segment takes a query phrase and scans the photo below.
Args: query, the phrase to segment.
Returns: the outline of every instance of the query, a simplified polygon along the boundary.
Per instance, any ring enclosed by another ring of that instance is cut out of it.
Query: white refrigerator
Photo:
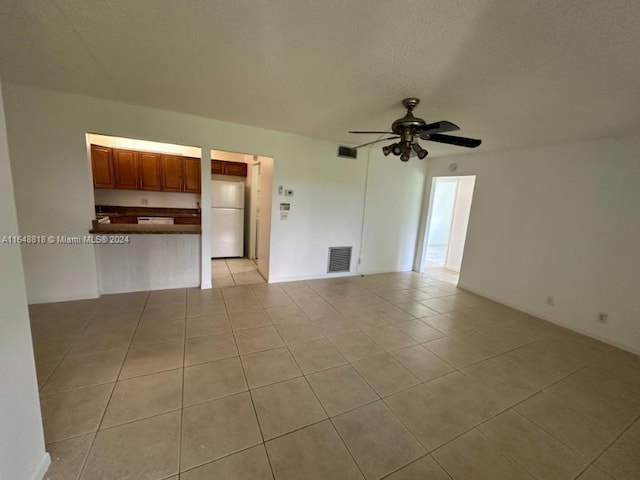
[[[233,181],[213,180],[211,188],[211,226],[212,230],[211,241],[211,258],[242,257],[244,253],[244,181]]]

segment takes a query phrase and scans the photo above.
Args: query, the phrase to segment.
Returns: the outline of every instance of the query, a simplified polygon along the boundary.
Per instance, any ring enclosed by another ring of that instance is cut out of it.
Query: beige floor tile
[[[312,322],[318,327],[322,334],[328,337],[333,336],[343,335],[343,334],[359,332],[360,328],[356,323],[352,322],[349,316],[337,315],[335,316],[328,316],[315,318]]]
[[[72,438],[68,440],[47,444],[46,449],[51,458],[51,463],[44,480],[77,480],[79,476],[94,438],[94,434],[89,434],[80,437]]]
[[[188,338],[226,333],[231,331],[231,325],[225,312],[221,314],[206,315],[200,316],[188,317],[186,321],[186,337]]]
[[[212,276],[212,286],[215,288],[219,288],[233,286],[236,284],[233,278],[230,273],[228,274],[220,274],[222,275],[214,274]]]
[[[288,321],[303,320],[308,320],[308,318],[304,312],[296,305],[288,305],[284,306],[269,307],[265,309],[266,313],[273,323],[276,323]]]
[[[255,388],[301,376],[302,374],[290,352],[285,348],[279,348],[249,355],[242,357],[242,361],[248,383],[250,388]]]
[[[237,297],[225,298],[225,304],[230,317],[232,320],[232,327],[237,328],[233,324],[233,314],[239,314],[245,312],[251,312],[253,311],[264,312],[262,305],[256,296],[252,294],[250,297]],[[257,326],[254,322],[248,326]],[[239,327],[243,329],[247,327]]]
[[[127,352],[126,350],[117,350],[112,351],[74,356],[67,356],[60,364],[43,387],[42,392],[44,394],[69,390],[76,388],[115,382]]]
[[[102,422],[101,429],[168,412],[182,408],[182,370],[178,369],[120,381],[116,385]]]
[[[431,380],[453,372],[455,369],[443,361],[421,345],[416,345],[400,350],[396,350],[390,354],[417,378],[423,382]]]
[[[627,430],[625,432],[623,436],[624,439],[634,444],[640,448],[640,419],[635,421],[635,423]]]
[[[395,328],[396,328],[412,338],[415,342],[422,343],[445,336],[444,334],[427,324],[422,320],[415,320],[405,321],[394,324]]]
[[[582,366],[603,357],[608,353],[612,351],[612,347],[598,341],[576,333],[567,330],[565,334],[546,338],[531,344],[532,347],[546,354],[554,354],[562,357],[567,362]]]
[[[259,445],[188,471],[184,472],[180,475],[181,480],[210,480],[214,479],[227,480],[273,480],[270,465],[263,444]]]
[[[384,353],[383,349],[362,332],[356,332],[330,337],[330,340],[333,344],[347,360],[354,361],[375,355]]]
[[[521,480],[533,480],[534,478],[515,462],[504,454],[488,439],[483,436],[476,430],[472,430],[432,453],[433,456],[455,480],[494,480],[498,479]]]
[[[130,349],[128,353],[119,378],[124,379],[183,367],[184,345],[183,341],[162,344],[143,346]]]
[[[617,480],[635,480],[640,478],[640,447],[624,439],[618,439],[615,443],[608,448],[604,453],[595,463],[597,467]]]
[[[201,299],[189,301],[188,300],[186,313],[187,317],[210,316],[226,314],[226,308],[224,302],[221,297],[213,297],[215,298]]]
[[[265,441],[322,420],[328,418],[321,405],[303,377],[293,379],[259,388],[251,392],[256,412]]]
[[[263,277],[256,271],[252,272],[248,272],[232,273],[232,275],[236,285],[250,285],[257,284],[266,283]]]
[[[329,340],[323,339],[307,343],[302,343],[290,346],[289,348],[299,366],[304,373],[308,374],[347,363],[346,359],[342,356]]]
[[[451,477],[435,462],[431,456],[427,455],[414,462],[402,468],[393,474],[385,478],[385,480],[451,480]]]
[[[640,356],[636,355],[616,349],[610,354],[596,361],[592,366],[595,369],[609,375],[618,380],[633,386],[640,386]]]
[[[373,389],[381,396],[386,396],[420,383],[420,381],[415,377],[389,354],[384,354],[366,358],[353,363],[354,367]]]
[[[49,360],[40,360],[37,358],[35,358],[36,371],[38,384],[38,388],[41,389],[56,368],[62,360],[61,358],[57,359]]]
[[[231,358],[184,368],[184,405],[189,406],[194,404],[219,398],[229,395],[242,392],[248,390],[239,356]]]
[[[423,344],[425,347],[448,363],[456,368],[463,368],[467,366],[487,359],[503,352],[472,337],[464,336],[464,332],[431,341]]]
[[[232,333],[223,333],[225,334],[207,336],[203,337],[198,337],[187,339],[185,343],[185,366],[189,366],[237,356],[238,354],[235,341]]]
[[[611,442],[615,439],[616,434],[605,429],[590,418],[585,417],[575,410],[571,402],[547,392],[543,392],[532,397],[516,407],[516,410],[562,442],[589,460],[593,460]]]
[[[181,470],[187,470],[200,465],[261,443],[262,439],[249,393],[241,393],[187,408],[183,412]]]
[[[105,480],[109,479],[128,480],[154,480],[163,478],[178,472],[178,467],[180,443],[180,412],[173,412],[100,431],[97,435],[81,477],[82,480]]]
[[[141,323],[151,323],[177,319],[184,319],[186,316],[186,302],[181,302],[179,303],[169,303],[153,305],[148,304],[143,313],[140,320]]]
[[[235,332],[235,336],[239,353],[245,355],[284,346],[284,342],[272,324],[266,326],[258,327],[241,330]]]
[[[94,353],[111,350],[128,349],[134,334],[135,329],[135,325],[126,325],[123,327],[115,327],[96,329],[79,337],[74,343],[69,353],[71,355]]]
[[[359,480],[363,478],[340,438],[329,421],[324,421],[272,440],[266,443],[266,447],[276,479],[281,480],[306,480],[321,479],[344,480]]]
[[[547,480],[569,480],[574,478],[587,466],[588,461],[525,418],[512,410],[500,414],[477,428],[481,433],[498,445],[501,450],[523,467],[535,477]]]
[[[395,306],[417,318],[429,317],[430,316],[435,315],[439,313],[419,302],[414,301],[414,302],[399,303]]]
[[[442,332],[447,335],[450,335],[464,331],[470,330],[477,327],[476,322],[470,321],[468,317],[462,314],[462,312],[455,312],[448,315],[439,314],[420,319],[425,323],[437,330]]]
[[[469,377],[457,373],[453,373],[427,383],[398,393],[384,399],[385,403],[414,434],[421,443],[430,451],[440,446],[485,420],[499,413],[509,406],[500,390],[493,387],[486,386]]]
[[[308,375],[307,379],[327,412],[331,417],[372,402],[378,400],[378,396],[353,368],[349,365],[345,365]]]
[[[113,388],[113,384],[107,384],[98,386],[77,389],[72,391],[41,396],[40,401],[42,413],[45,441],[49,443],[97,431]]]
[[[402,349],[416,344],[416,342],[410,337],[404,333],[392,326],[384,326],[380,327],[363,327],[362,331],[372,339],[386,351],[390,351]]]
[[[147,322],[141,321],[139,326],[133,339],[132,346],[148,345],[168,342],[173,341],[183,340],[185,336],[185,320],[182,319],[157,322]]]
[[[356,409],[336,417],[332,421],[366,478],[378,479],[413,461],[426,453],[424,449],[404,426],[399,422],[388,408],[381,402],[377,402]]]
[[[314,322],[310,321],[296,321],[282,322],[275,325],[275,327],[283,340],[288,345],[310,342],[324,338],[324,335],[319,327]]]
[[[310,319],[314,319],[328,315],[336,315],[340,313],[328,303],[326,301],[316,302],[310,302],[303,300],[296,300],[300,307]]]
[[[570,402],[576,412],[609,430],[618,433],[622,432],[640,413],[640,386],[635,386],[620,382],[614,378],[587,367],[552,386],[548,391],[553,394]]]
[[[72,336],[66,336],[53,340],[48,338],[41,340],[34,335],[33,340],[34,357],[38,360],[44,361],[49,360],[60,359],[65,356],[75,342],[80,338],[78,335]]]
[[[250,311],[230,312],[229,316],[231,325],[233,330],[239,330],[258,327],[261,326],[268,326],[272,324],[272,322],[262,309]]]
[[[590,466],[584,473],[577,478],[577,480],[613,480],[613,478],[608,475],[601,470],[594,466]]]
[[[283,291],[279,292],[268,292],[264,294],[258,296],[258,297],[264,308],[273,307],[283,306],[290,305],[294,305],[293,300],[285,293]]]

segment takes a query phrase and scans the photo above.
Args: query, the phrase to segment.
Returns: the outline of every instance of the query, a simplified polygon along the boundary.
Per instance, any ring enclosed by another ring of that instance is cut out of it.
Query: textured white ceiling
[[[73,92],[348,143],[360,143],[376,137],[349,135],[348,129],[385,129],[404,112],[399,100],[414,95],[423,100],[415,112],[428,121],[449,120],[463,127],[459,134],[484,139],[482,150],[494,150],[632,133],[640,131],[640,4],[635,0],[345,0],[103,0],[0,0],[0,75],[3,80]],[[425,144],[434,155],[467,151],[458,147]]]

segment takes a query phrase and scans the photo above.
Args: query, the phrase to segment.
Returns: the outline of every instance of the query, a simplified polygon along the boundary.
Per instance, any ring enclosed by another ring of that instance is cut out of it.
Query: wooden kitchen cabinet
[[[183,191],[184,164],[183,157],[174,155],[162,155],[162,174],[163,172],[162,191],[179,192]]]
[[[152,191],[161,191],[163,187],[162,180],[162,168],[161,155],[157,153],[145,152],[138,152],[138,160],[140,180],[140,189]]]
[[[211,174],[220,174],[247,177],[247,164],[239,162],[233,162],[218,160],[211,160]]]
[[[115,189],[138,189],[139,184],[139,180],[137,160],[137,152],[129,150],[113,149],[113,157],[115,180]]]
[[[187,193],[201,193],[201,171],[200,158],[184,157],[184,187],[183,191]]]
[[[114,171],[112,153],[111,148],[97,145],[91,145],[91,158],[93,181],[94,188],[104,188],[111,189],[115,187]]]

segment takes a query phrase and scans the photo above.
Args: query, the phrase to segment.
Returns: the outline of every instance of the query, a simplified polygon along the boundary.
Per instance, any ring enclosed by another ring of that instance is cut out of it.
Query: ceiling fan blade
[[[471,148],[475,148],[481,144],[481,140],[463,137],[444,135],[436,133],[430,133],[428,138],[424,139],[427,140],[442,143]]]
[[[390,137],[376,140],[371,142],[366,143],[353,147],[353,148],[357,149],[362,147],[374,144],[380,142],[384,141],[389,140],[400,138],[399,136],[393,136],[395,137]]]
[[[395,132],[385,131],[350,131],[347,133],[358,134],[392,134]]]
[[[416,129],[426,133],[440,133],[456,131],[460,129],[457,125],[447,121],[440,121],[432,123],[419,127]]]

